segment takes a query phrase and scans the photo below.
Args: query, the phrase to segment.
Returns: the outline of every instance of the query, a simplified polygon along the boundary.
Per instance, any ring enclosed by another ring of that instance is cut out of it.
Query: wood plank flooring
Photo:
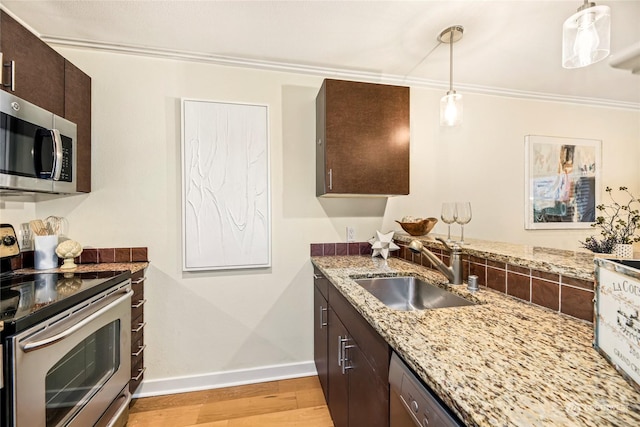
[[[136,399],[132,403],[127,427],[272,427],[334,427],[317,376],[300,378],[202,391]]]

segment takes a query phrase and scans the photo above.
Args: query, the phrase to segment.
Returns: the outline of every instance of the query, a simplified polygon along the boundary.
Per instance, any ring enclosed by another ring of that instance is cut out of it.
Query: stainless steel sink
[[[377,298],[388,307],[395,310],[408,311],[474,305],[475,303],[446,290],[413,277],[401,276],[403,277],[383,277],[375,278],[355,279],[356,284],[357,283]]]

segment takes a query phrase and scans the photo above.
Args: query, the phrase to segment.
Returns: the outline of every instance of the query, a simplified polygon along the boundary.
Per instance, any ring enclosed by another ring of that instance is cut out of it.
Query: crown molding
[[[216,65],[301,74],[352,80],[444,90],[448,90],[448,82],[395,75],[388,75],[374,72],[305,65],[292,63],[252,59],[195,52],[161,49],[142,46],[100,42],[40,35],[44,41],[55,46],[81,48],[107,52],[186,61],[207,63]],[[461,92],[542,101],[575,104],[596,107],[601,107],[640,111],[640,103],[627,102],[598,98],[576,97],[554,94],[478,85],[468,85],[456,83],[456,88]]]

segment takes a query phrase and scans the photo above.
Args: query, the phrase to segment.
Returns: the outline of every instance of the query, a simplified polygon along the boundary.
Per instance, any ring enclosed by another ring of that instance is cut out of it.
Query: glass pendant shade
[[[446,95],[440,99],[440,126],[457,126],[462,123],[463,113],[463,108],[462,95],[458,94],[454,91],[448,91]]]
[[[451,127],[460,125],[462,122],[463,113],[462,95],[458,94],[453,89],[453,44],[460,40],[463,35],[464,28],[458,24],[447,28],[441,32],[438,38],[439,43],[449,43],[449,59],[450,61],[449,90],[445,96],[441,98],[440,105],[440,125]]]
[[[584,3],[586,4],[564,22],[563,29],[563,51],[562,66],[565,68],[577,68],[584,67],[605,59],[610,54],[610,8],[607,6],[597,6],[593,3]]]

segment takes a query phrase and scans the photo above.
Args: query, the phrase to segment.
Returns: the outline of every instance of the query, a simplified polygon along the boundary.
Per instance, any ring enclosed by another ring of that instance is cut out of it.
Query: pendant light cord
[[[453,43],[454,45],[453,38],[453,31],[451,31],[450,36],[450,43],[449,41],[450,47],[450,80],[449,91],[453,93]]]

